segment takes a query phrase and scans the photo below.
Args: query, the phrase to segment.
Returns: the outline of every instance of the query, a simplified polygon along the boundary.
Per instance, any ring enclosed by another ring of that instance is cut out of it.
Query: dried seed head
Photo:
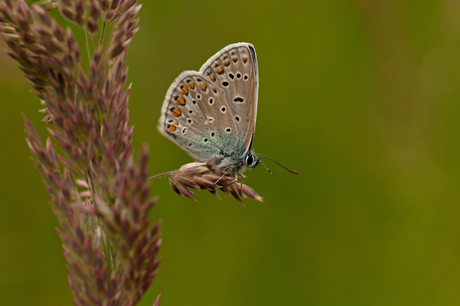
[[[62,227],[63,253],[68,263],[70,285],[77,305],[135,305],[148,288],[157,271],[160,260],[157,255],[161,242],[158,223],[153,227],[149,226],[148,213],[157,199],[149,199],[150,187],[146,180],[148,169],[148,150],[143,147],[136,162],[133,157],[132,140],[133,129],[129,122],[128,102],[130,87],[126,87],[127,70],[124,65],[128,45],[137,28],[135,0],[35,0],[31,8],[22,0],[0,0],[0,24],[0,34],[11,49],[8,54],[20,63],[22,70],[46,108],[40,111],[46,115],[43,121],[55,124],[47,129],[52,137],[42,144],[39,135],[29,121],[25,120],[27,144],[33,155],[33,160],[42,176],[50,195],[52,208]],[[114,9],[110,12],[113,18],[124,16],[124,24],[119,24],[111,36],[116,42],[106,48],[102,45],[91,56],[89,71],[85,72],[80,64],[81,58],[80,49],[70,29],[65,30],[46,11],[56,8],[71,21],[93,34],[97,32],[100,14],[109,12],[111,3]],[[188,176],[177,177],[177,192],[193,197],[187,188],[217,188],[214,184],[201,178],[200,185]],[[108,257],[118,259],[114,263]],[[128,292],[125,288],[134,288]]]
[[[91,35],[95,35],[97,33],[98,27],[98,23],[101,12],[100,8],[97,2],[93,0],[90,4],[89,12],[87,21],[86,26]]]
[[[61,4],[68,7],[72,7],[73,3],[72,4],[72,0],[60,0]]]
[[[60,3],[58,2],[60,1],[52,0],[42,0],[37,3],[33,5],[36,6],[38,6],[43,8],[44,10],[49,11],[53,10],[58,8]]]
[[[107,0],[100,0],[101,8],[103,12],[104,10],[104,12],[108,9],[109,5],[109,1]]]
[[[197,190],[207,190],[218,197],[216,190],[219,189],[225,193],[230,194],[240,202],[243,203],[241,199],[248,197],[258,201],[264,200],[252,189],[246,185],[237,182],[231,177],[223,175],[218,175],[207,163],[193,162],[182,166],[179,170],[173,171],[155,176],[148,179],[160,177],[169,177],[170,186],[177,194],[185,196],[195,201],[196,200],[188,188],[191,188]]]
[[[71,21],[75,22],[76,20],[74,11],[69,9],[69,8],[62,6],[61,7],[60,5],[59,10],[63,16],[64,16]]]

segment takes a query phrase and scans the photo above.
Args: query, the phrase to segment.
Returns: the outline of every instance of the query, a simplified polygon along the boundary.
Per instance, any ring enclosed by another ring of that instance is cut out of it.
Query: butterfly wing
[[[257,107],[257,90],[258,86],[257,65],[254,48],[251,44],[243,43],[228,45],[212,57],[202,66],[199,72],[193,71],[184,71],[171,85],[166,95],[158,127],[160,132],[177,144],[197,160],[205,162],[213,158],[232,155],[243,156],[249,149],[254,132]]]
[[[163,105],[162,114],[159,124],[159,130],[193,157],[199,161],[205,162],[214,157],[222,155],[222,150],[237,146],[236,127],[232,119],[231,113],[223,91],[216,87],[199,72],[193,71],[185,71],[173,82],[168,91]]]
[[[252,44],[246,43],[236,43],[226,47],[212,57],[200,68],[200,72],[208,78],[216,87],[221,86],[232,113],[232,118],[237,129],[238,144],[234,148],[236,156],[242,156],[246,154],[250,148],[255,131],[255,127],[257,114],[258,92],[258,69],[255,49]]]

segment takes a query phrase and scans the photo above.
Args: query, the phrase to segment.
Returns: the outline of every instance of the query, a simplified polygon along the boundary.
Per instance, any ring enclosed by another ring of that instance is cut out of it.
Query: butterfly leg
[[[228,186],[233,185],[231,184],[237,183],[238,176],[239,175],[235,174],[235,177],[234,177],[232,182],[227,185]]]
[[[242,193],[242,189],[243,183],[244,181],[246,176],[245,175],[241,175],[242,179],[242,183],[241,181],[239,190],[240,196]]]
[[[217,184],[225,175],[226,177],[226,173],[224,173],[218,180],[213,183]]]

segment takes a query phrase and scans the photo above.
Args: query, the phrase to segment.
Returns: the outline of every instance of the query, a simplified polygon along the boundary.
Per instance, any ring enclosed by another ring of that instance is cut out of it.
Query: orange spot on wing
[[[181,92],[183,95],[187,95],[188,93],[188,89],[185,87],[184,87]]]
[[[216,77],[214,75],[209,78],[213,81],[217,80],[216,79]]]
[[[181,111],[179,109],[175,108],[173,109],[172,110],[172,115],[175,117],[177,117],[181,115]]]
[[[208,86],[204,83],[201,83],[199,86],[202,91],[205,91],[207,87]]]
[[[185,105],[186,103],[184,97],[180,97],[176,100],[176,104],[179,105]]]
[[[230,65],[230,61],[228,60],[226,60],[222,63],[226,66],[229,66]]]
[[[191,82],[187,85],[192,89],[194,89],[195,85],[193,82]]]
[[[171,137],[176,138],[177,138],[176,135],[172,134],[173,133],[168,133]]]
[[[170,125],[169,128],[170,131],[175,131],[176,130],[176,126],[174,125]]]
[[[217,68],[216,72],[219,74],[222,74],[224,70],[222,67],[218,67],[220,68]]]

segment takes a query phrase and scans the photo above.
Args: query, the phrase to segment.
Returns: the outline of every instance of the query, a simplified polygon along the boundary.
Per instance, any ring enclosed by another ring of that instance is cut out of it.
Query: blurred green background
[[[181,71],[199,68],[209,57],[228,44],[243,41],[252,42],[257,50],[260,73],[259,105],[255,149],[300,172],[295,176],[267,161],[274,174],[270,175],[261,167],[248,173],[246,183],[264,197],[263,203],[246,199],[244,207],[231,197],[222,194],[222,201],[205,192],[195,192],[197,203],[172,192],[166,179],[152,181],[152,194],[162,196],[150,217],[163,220],[162,262],[159,273],[140,305],[152,305],[157,295],[162,293],[162,305],[460,305],[460,2],[453,0],[423,1],[324,0],[308,1],[197,1],[145,1],[141,14],[140,30],[130,48],[128,66],[133,87],[130,103],[131,123],[135,125],[134,146],[137,152],[144,142],[151,146],[151,174],[173,170],[193,159],[157,132],[156,126],[164,96],[170,84]],[[42,108],[14,62],[2,52],[0,58],[0,138],[4,140],[0,150],[0,248],[0,298],[4,305],[69,305],[72,299],[59,239],[54,229],[58,224],[48,204],[49,198],[38,172],[32,163],[24,138],[21,111],[46,135],[38,109]]]

